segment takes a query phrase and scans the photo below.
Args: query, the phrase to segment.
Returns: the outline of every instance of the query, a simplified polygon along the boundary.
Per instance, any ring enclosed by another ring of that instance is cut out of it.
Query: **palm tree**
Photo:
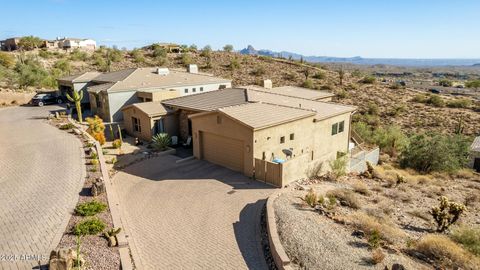
[[[81,101],[83,98],[83,92],[82,90],[78,91],[73,90],[73,94],[71,97],[67,92],[67,98],[70,102],[74,102],[76,107],[78,119],[79,122],[82,123],[82,116],[81,105]]]

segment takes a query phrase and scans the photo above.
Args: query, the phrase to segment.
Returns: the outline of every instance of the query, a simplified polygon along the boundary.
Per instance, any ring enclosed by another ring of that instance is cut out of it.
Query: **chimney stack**
[[[262,84],[263,84],[262,86],[266,89],[272,89],[273,85],[271,80],[269,79],[265,80],[263,80]]]

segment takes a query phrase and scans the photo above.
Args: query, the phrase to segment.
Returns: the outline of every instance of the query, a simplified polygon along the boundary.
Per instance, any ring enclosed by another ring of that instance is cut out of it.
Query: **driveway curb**
[[[103,153],[103,150],[101,146],[98,141],[97,141],[80,126],[69,118],[68,120],[73,124],[87,137],[94,142],[97,153],[103,180],[106,188],[107,198],[108,203],[113,223],[113,227],[122,229],[117,235],[118,247],[120,258],[121,269],[125,270],[129,270],[133,269],[133,265],[130,256],[129,248],[128,243],[126,239],[124,230],[125,230],[120,213],[118,196],[115,192],[113,185],[110,178]]]
[[[267,200],[266,207],[266,213],[267,229],[269,240],[269,244],[272,256],[276,265],[278,269],[283,270],[292,270],[291,262],[282,245],[278,233],[276,223],[275,213],[273,204],[276,198],[282,194],[284,190],[280,189],[269,196]]]

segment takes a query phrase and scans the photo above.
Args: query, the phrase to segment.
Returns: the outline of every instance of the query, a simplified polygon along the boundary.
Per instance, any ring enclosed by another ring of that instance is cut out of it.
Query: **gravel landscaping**
[[[86,235],[81,237],[80,253],[85,261],[85,269],[120,269],[120,256],[117,247],[109,247],[107,239],[100,233],[97,235]],[[77,205],[86,202],[94,200],[107,206],[105,210],[94,216],[104,222],[106,231],[113,227],[113,221],[108,206],[107,193],[102,193],[94,197],[90,190],[94,181],[102,176],[99,165],[92,165],[92,158],[87,156],[86,158],[87,176],[82,190],[79,194],[79,199]],[[93,217],[84,217],[73,213],[69,221],[67,228],[56,249],[67,248],[77,249],[77,237],[73,232],[74,226],[83,220]],[[82,141],[85,150],[91,146],[89,141],[82,135],[75,135]],[[57,128],[68,123],[65,120],[61,121],[55,121]],[[67,132],[74,132],[70,129],[66,129]]]
[[[337,181],[313,180],[291,185],[275,200],[274,205],[279,235],[286,252],[298,269],[391,269],[394,264],[402,265],[406,269],[479,269],[478,258],[461,247],[461,243],[455,243],[450,236],[457,228],[477,228],[480,223],[479,204],[480,175],[464,172],[454,176],[438,175],[416,175],[409,171],[402,170],[386,165],[376,167],[375,177],[371,179],[356,175],[345,176]],[[435,232],[436,224],[429,212],[433,206],[438,206],[440,196],[444,196],[453,201],[467,204],[467,210],[450,230],[442,234]],[[311,207],[305,200],[307,194],[313,191],[324,206]],[[405,177],[398,184],[387,176],[401,173]],[[379,235],[377,241],[368,233],[374,231]],[[443,243],[449,247],[436,247],[437,243]],[[335,197],[330,206],[329,197]]]

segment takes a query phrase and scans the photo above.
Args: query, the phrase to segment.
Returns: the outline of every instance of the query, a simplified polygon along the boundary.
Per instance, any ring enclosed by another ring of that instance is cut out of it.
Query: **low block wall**
[[[379,160],[380,151],[379,148],[376,148],[372,150],[367,152],[368,151],[362,151],[354,156],[350,157],[349,164],[349,170],[350,172],[354,172],[361,173],[366,171],[367,169],[367,161],[373,165],[377,165]]]

